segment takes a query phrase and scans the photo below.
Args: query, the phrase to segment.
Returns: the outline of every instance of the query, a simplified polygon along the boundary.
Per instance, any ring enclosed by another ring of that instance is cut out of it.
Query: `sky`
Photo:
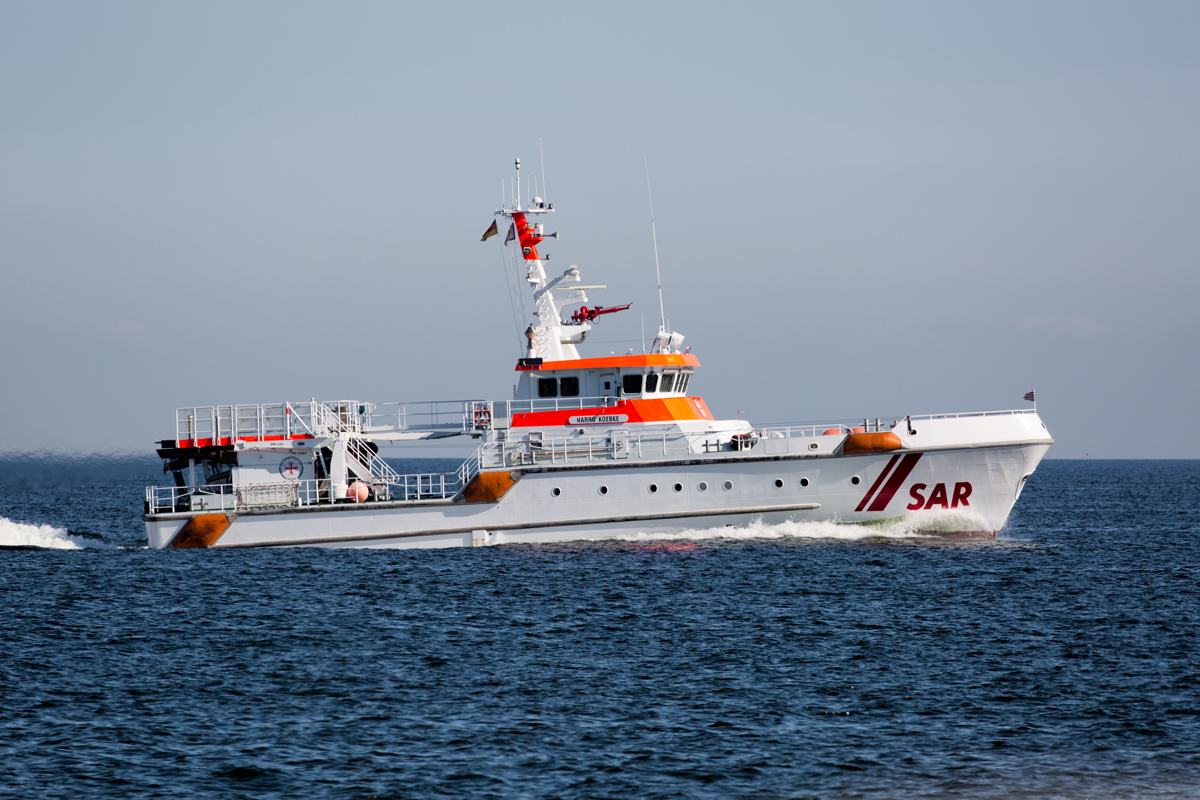
[[[1144,2],[657,4],[0,3],[0,452],[152,452],[156,440],[173,437],[175,407],[343,398],[377,402],[510,397],[520,343],[505,285],[499,237],[481,244],[517,155],[526,178],[544,168],[554,269],[577,263],[596,303],[634,305],[604,319],[581,350],[585,357],[626,352],[659,325],[646,172],[651,176],[666,317],[704,364],[690,386],[717,415],[761,423],[1019,408],[1032,388],[1059,458],[1194,458],[1200,451],[1200,276],[1200,4]]]

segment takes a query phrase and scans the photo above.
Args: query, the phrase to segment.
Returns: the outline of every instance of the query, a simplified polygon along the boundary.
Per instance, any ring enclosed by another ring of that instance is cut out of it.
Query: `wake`
[[[781,540],[792,539],[853,541],[867,539],[890,539],[897,540],[950,537],[993,538],[985,522],[969,512],[957,511],[945,511],[935,513],[865,524],[851,524],[832,521],[789,521],[769,525],[757,519],[745,526],[692,529],[678,532],[640,531],[635,534],[617,534],[611,538],[628,541],[670,541],[679,540],[694,541],[710,539],[741,540]]]
[[[47,525],[34,525],[16,522],[0,516],[0,548],[22,548],[33,547],[47,549],[72,550],[95,549],[119,549],[114,545],[88,537],[70,534],[67,530]]]

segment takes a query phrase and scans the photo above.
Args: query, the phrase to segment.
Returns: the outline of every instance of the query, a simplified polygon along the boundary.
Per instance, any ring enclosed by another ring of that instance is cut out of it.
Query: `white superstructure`
[[[602,538],[623,532],[672,531],[797,520],[874,523],[903,518],[937,531],[997,532],[1052,440],[1034,410],[917,416],[756,429],[746,420],[717,420],[691,385],[700,360],[682,345],[684,337],[661,326],[649,354],[586,358],[578,351],[598,317],[629,307],[589,307],[588,289],[575,266],[553,275],[537,247],[551,235],[536,221],[554,208],[537,197],[525,208],[517,202],[496,212],[508,225],[505,247],[515,243],[537,321],[526,329],[527,351],[518,362],[514,399],[378,404],[347,400],[185,408],[177,410],[175,438],[161,441],[159,451],[175,485],[147,489],[145,519],[150,547],[350,546],[435,547]],[[400,475],[377,454],[381,443],[471,435],[479,441],[478,450],[453,473]],[[495,223],[484,238],[501,232]]]

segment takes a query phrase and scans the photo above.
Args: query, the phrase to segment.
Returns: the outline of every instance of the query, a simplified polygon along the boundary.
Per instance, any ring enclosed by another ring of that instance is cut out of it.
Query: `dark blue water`
[[[811,532],[759,537],[429,551],[141,551],[141,486],[161,480],[154,461],[68,462],[9,458],[0,468],[0,544],[35,540],[79,550],[21,547],[0,549],[0,794],[16,797],[716,797],[1143,798],[1200,796],[1200,587],[1200,462],[1045,462],[1029,483],[1006,532],[989,542]]]

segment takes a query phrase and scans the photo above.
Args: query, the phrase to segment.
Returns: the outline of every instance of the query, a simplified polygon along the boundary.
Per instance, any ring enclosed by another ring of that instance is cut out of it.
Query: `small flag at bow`
[[[1029,391],[1024,396],[1024,400],[1031,402],[1035,402],[1035,391]]]
[[[515,223],[511,223],[504,244],[506,246],[517,238],[515,227]]]
[[[498,230],[497,221],[493,220],[493,221],[489,228],[486,230],[481,239],[481,241],[485,241],[493,236],[498,235]]]

